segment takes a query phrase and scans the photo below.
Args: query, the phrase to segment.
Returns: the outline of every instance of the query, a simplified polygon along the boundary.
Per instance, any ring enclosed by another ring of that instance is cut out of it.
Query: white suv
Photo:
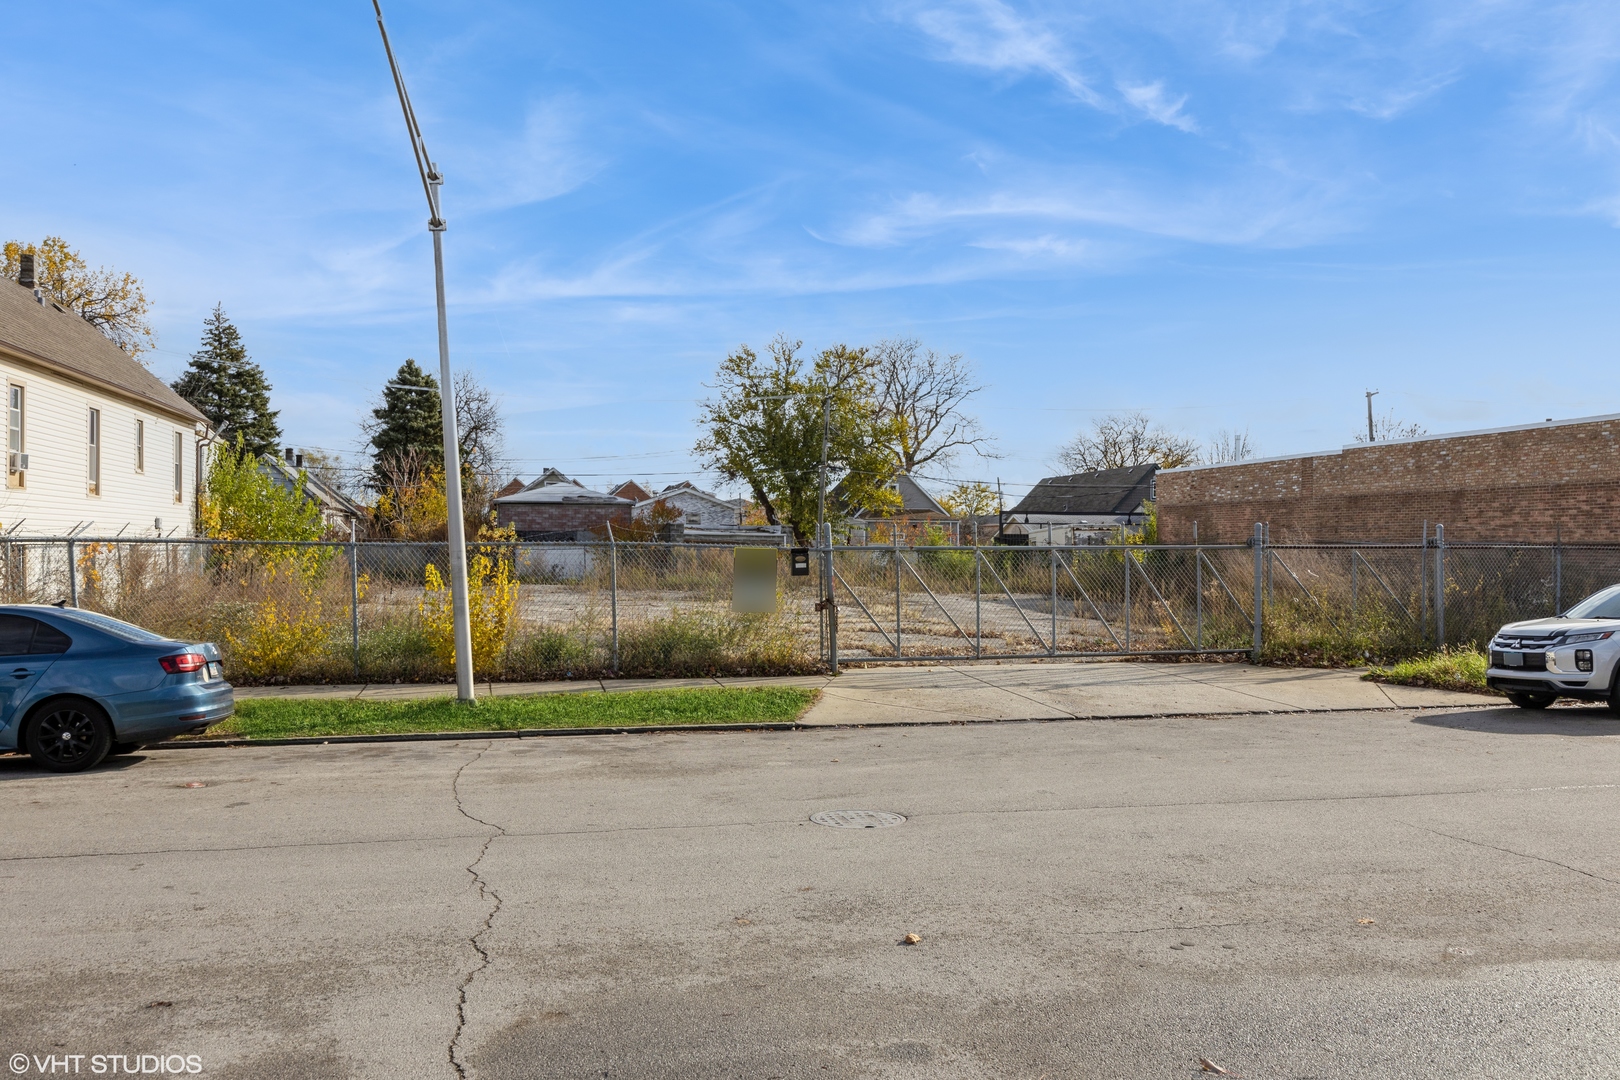
[[[1507,624],[1491,640],[1487,684],[1503,691],[1515,706],[1530,709],[1544,709],[1561,696],[1607,702],[1613,711],[1620,712],[1620,598],[1620,584],[1595,593],[1557,617]]]

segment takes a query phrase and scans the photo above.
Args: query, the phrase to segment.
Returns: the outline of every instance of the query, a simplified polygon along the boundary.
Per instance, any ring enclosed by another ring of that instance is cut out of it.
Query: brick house
[[[1405,541],[1421,539],[1426,524],[1444,523],[1447,537],[1454,540],[1510,539],[1528,541],[1620,541],[1620,415],[1602,416],[1348,446],[1336,451],[1159,471],[1156,481],[1160,539],[1173,543],[1190,542],[1195,521],[1202,541],[1241,542],[1251,536],[1255,522],[1269,523],[1275,540],[1356,541]]]
[[[629,499],[589,489],[549,468],[541,477],[518,492],[492,500],[498,526],[513,526],[520,539],[563,541],[598,539],[605,535],[606,525],[625,526],[630,525],[634,502]]]

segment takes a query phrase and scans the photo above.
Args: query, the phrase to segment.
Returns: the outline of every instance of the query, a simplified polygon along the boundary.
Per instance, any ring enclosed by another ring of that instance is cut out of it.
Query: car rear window
[[[71,637],[59,630],[39,620],[26,616],[3,614],[0,618],[0,655],[57,654],[67,651],[72,643]]]
[[[1620,619],[1620,584],[1596,593],[1577,604],[1565,613],[1566,617],[1577,619]]]
[[[135,625],[99,613],[81,610],[63,611],[63,617],[85,623],[97,629],[131,642],[144,644],[165,642],[173,639],[152,632]]]

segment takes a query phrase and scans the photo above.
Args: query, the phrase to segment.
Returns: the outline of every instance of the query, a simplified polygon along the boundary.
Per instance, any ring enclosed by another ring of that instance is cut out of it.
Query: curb
[[[173,740],[147,745],[142,750],[154,750],[381,743],[431,741],[452,741],[598,735],[709,732],[730,732],[794,730],[803,726],[795,722],[766,722],[746,724],[659,725],[434,732],[294,737],[266,739],[236,738],[222,739]]]
[[[260,739],[241,738],[168,741],[145,746],[142,751],[254,747],[361,744],[616,735],[644,735],[662,733],[731,733],[769,731],[815,731],[875,728],[909,728],[995,724],[1030,724],[1097,721],[1203,718],[1216,719],[1262,716],[1318,715],[1340,713],[1427,711],[1434,709],[1484,709],[1500,707],[1476,702],[1447,706],[1398,706],[1255,710],[1237,713],[1178,712],[957,720],[893,721],[824,724],[795,722],[770,722],[743,724],[669,725],[528,729],[319,736]]]

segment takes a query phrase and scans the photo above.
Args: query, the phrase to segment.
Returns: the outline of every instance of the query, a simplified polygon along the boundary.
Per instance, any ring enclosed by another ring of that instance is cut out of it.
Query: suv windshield
[[[1598,592],[1578,603],[1566,612],[1566,617],[1573,619],[1620,619],[1620,584]]]
[[[59,612],[64,617],[88,624],[102,631],[135,643],[155,643],[168,641],[172,639],[152,632],[138,626],[99,613],[78,609]]]

